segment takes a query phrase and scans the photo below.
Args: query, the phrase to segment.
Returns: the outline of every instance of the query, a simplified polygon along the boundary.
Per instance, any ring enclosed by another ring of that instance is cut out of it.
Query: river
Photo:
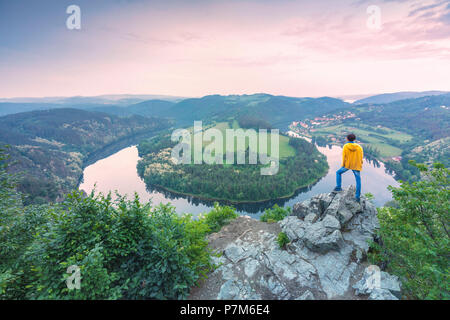
[[[131,199],[136,191],[142,202],[151,200],[153,205],[170,202],[179,214],[188,213],[195,215],[209,211],[213,206],[213,202],[191,197],[177,195],[163,190],[148,190],[142,179],[138,176],[136,166],[139,159],[137,146],[128,146],[86,167],[83,174],[83,179],[78,189],[90,193],[95,187],[96,193],[100,192],[104,194],[116,191],[122,195],[127,195]],[[330,192],[335,187],[335,172],[340,167],[342,152],[342,148],[338,146],[317,146],[320,152],[326,155],[330,169],[326,175],[313,185],[299,190],[290,198],[269,201],[262,203],[243,204],[233,205],[241,215],[247,215],[258,218],[265,209],[277,204],[281,206],[292,206],[296,203],[307,199],[317,194]],[[362,194],[371,193],[375,197],[374,202],[378,207],[391,200],[391,194],[387,189],[388,185],[399,186],[391,174],[387,173],[383,163],[364,159],[363,169],[361,173],[362,183]],[[343,175],[343,187],[355,183],[353,173],[349,171]]]

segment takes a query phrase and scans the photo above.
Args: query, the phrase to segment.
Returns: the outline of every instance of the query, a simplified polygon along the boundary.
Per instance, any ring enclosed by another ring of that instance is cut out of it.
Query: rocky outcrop
[[[292,215],[277,223],[267,224],[248,217],[240,217],[217,233],[210,235],[210,246],[220,255],[214,258],[218,267],[201,286],[192,290],[191,299],[294,299],[298,300],[323,299],[396,299],[400,297],[400,286],[397,278],[379,270],[374,265],[369,268],[365,257],[369,247],[367,242],[372,238],[378,223],[375,206],[362,196],[360,204],[354,200],[354,188],[350,187],[344,191],[318,195],[293,207]],[[282,230],[291,240],[284,250],[280,248],[275,239]]]
[[[363,276],[360,281],[356,283],[353,287],[357,295],[368,295],[370,300],[398,300],[401,296],[401,292],[400,283],[398,277],[379,270],[376,266],[368,266],[364,271]]]

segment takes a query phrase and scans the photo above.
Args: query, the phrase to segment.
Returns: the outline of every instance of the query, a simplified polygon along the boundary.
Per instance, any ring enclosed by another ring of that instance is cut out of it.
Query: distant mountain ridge
[[[165,108],[176,103],[163,100],[150,100],[140,101],[138,103],[134,100],[130,101],[130,105],[110,104],[87,102],[81,104],[81,101],[75,102],[71,104],[66,101],[66,103],[56,103],[34,102],[0,102],[0,116],[25,112],[41,110],[48,110],[66,108],[71,108],[89,111],[103,112],[119,116],[141,115],[144,116],[153,116],[154,113],[147,111],[152,108]]]
[[[162,95],[148,95],[126,94],[113,94],[109,95],[89,96],[58,97],[28,97],[6,98],[0,98],[0,102],[19,103],[59,104],[66,105],[89,104],[98,104],[115,105],[126,106],[148,100],[161,100],[177,102],[187,98],[185,97]]]
[[[206,122],[238,120],[242,117],[251,117],[256,121],[267,122],[274,128],[286,129],[291,122],[309,118],[319,117],[339,110],[350,110],[355,106],[367,104],[384,104],[397,103],[403,105],[419,104],[427,100],[419,100],[428,97],[448,97],[450,93],[439,91],[428,91],[424,92],[403,92],[378,95],[365,98],[350,104],[340,99],[329,97],[322,97],[318,98],[277,96],[261,93],[246,95],[209,95],[198,98],[189,98],[178,101],[169,101],[162,99],[151,99],[135,103],[133,96],[129,95],[106,96],[111,103],[104,103],[96,97],[77,97],[67,98],[61,103],[56,103],[57,99],[50,103],[38,102],[16,103],[8,102],[0,103],[0,116],[14,113],[31,111],[63,108],[67,107],[91,111],[103,112],[122,117],[136,115],[174,119],[177,126],[183,126],[192,125],[193,121],[200,120]],[[126,105],[120,105],[129,98]],[[410,112],[403,108],[402,112]],[[138,96],[142,99],[146,96]],[[409,100],[417,100],[415,103]],[[114,100],[118,104],[113,104]]]
[[[148,117],[158,117],[174,119],[180,126],[191,124],[194,120],[211,121],[225,121],[243,116],[251,116],[266,121],[275,127],[286,128],[293,119],[301,119],[311,116],[319,116],[332,111],[349,106],[349,104],[339,99],[329,97],[313,98],[302,98],[270,95],[262,93],[249,95],[210,95],[199,98],[190,98],[179,101],[169,101],[162,99],[152,99],[129,104],[125,106],[118,103],[104,104],[101,99],[80,97],[67,98],[63,102],[56,100],[49,102],[0,102],[0,116],[9,114],[39,110],[58,109],[67,107],[91,111],[103,112],[124,117],[134,115],[140,115]]]
[[[442,91],[426,91],[422,92],[407,92],[387,93],[383,94],[375,95],[361,99],[355,101],[354,104],[361,104],[370,103],[375,104],[388,103],[397,101],[401,100],[421,98],[421,97],[430,96],[449,94],[450,92]]]

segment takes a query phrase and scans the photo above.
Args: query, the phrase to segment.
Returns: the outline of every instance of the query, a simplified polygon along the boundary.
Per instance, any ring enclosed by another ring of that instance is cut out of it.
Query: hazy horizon
[[[176,98],[200,98],[206,96],[217,95],[221,95],[225,96],[230,95],[250,95],[265,94],[277,96],[273,94],[265,92],[253,92],[251,93],[241,93],[237,94],[233,93],[226,94],[214,93],[209,93],[204,95],[194,96],[183,96],[183,97],[176,95],[164,95],[156,93],[138,93],[134,94],[124,93],[111,93],[91,95],[55,96],[26,96],[0,97],[0,99],[4,100],[23,99],[55,99],[74,98],[78,97],[83,98],[104,97],[111,96],[131,96],[133,97],[150,95],[148,96],[164,96]],[[289,96],[292,97],[298,98],[307,97],[313,98],[326,97],[338,98],[349,97],[365,97],[388,93],[398,93],[396,92],[379,92],[381,93],[365,94],[346,94],[338,96],[325,95],[313,96],[306,95],[304,96]]]
[[[0,102],[4,102],[4,100],[24,100],[28,99],[33,100],[55,99],[80,98],[92,98],[111,97],[115,96],[119,99],[125,99],[121,96],[135,97],[134,98],[146,96],[154,96],[148,99],[159,99],[164,100],[164,97],[175,99],[184,99],[201,98],[206,96],[217,95],[227,96],[230,95],[250,95],[265,94],[277,96],[277,95],[264,92],[256,92],[252,93],[244,93],[238,94],[232,93],[228,94],[210,93],[205,95],[197,96],[162,95],[155,93],[143,93],[139,94],[119,93],[92,95],[61,96],[41,96],[25,97],[27,96],[19,97],[0,97]],[[374,96],[386,94],[409,93],[438,92],[438,91],[444,94],[449,93],[449,90],[429,90],[425,91],[410,91],[388,92],[383,92],[368,94],[347,94],[336,96],[329,95],[313,96],[288,96],[286,97],[301,98],[316,98],[327,97],[339,99],[346,101],[349,100],[356,100]],[[278,95],[282,96],[286,95]]]

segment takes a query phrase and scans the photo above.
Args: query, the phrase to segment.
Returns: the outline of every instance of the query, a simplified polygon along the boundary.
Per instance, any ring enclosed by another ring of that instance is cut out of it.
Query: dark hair
[[[348,135],[347,138],[349,141],[354,141],[356,138],[356,136],[352,133]]]

